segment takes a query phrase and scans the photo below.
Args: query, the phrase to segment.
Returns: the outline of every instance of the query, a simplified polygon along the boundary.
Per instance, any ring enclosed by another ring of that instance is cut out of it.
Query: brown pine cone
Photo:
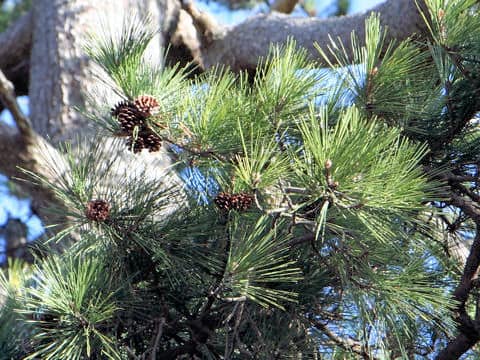
[[[219,209],[223,211],[227,211],[231,209],[231,195],[227,193],[223,192],[220,192],[214,200],[215,203]]]
[[[245,211],[249,209],[252,205],[255,197],[251,194],[245,192],[234,194],[229,194],[224,192],[220,192],[214,200],[215,203],[220,210],[225,211],[233,210],[240,211]]]
[[[159,111],[159,104],[157,100],[153,97],[149,95],[142,95],[138,97],[137,97],[134,102],[135,105],[142,114],[146,117],[153,115]]]
[[[106,220],[109,216],[110,206],[107,201],[103,200],[92,200],[87,203],[86,207],[85,212],[86,217],[90,220],[98,222],[102,222]]]
[[[131,134],[136,126],[140,126],[144,124],[146,119],[145,115],[141,112],[133,102],[129,101],[122,101],[115,106],[111,111],[112,116],[116,117],[120,125],[121,129],[124,134]]]

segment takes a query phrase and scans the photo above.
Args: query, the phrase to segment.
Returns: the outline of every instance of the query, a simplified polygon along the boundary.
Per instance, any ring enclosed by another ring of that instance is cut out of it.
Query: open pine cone
[[[245,211],[249,209],[252,205],[254,200],[254,196],[252,194],[244,192],[235,194],[231,194],[223,192],[220,192],[214,200],[215,203],[220,210],[225,211],[233,210],[240,211]]]
[[[90,220],[98,222],[104,222],[108,218],[110,209],[110,205],[107,201],[103,200],[92,200],[87,203],[86,207],[85,212],[86,217]]]
[[[141,95],[135,99],[134,103],[138,110],[146,117],[152,116],[152,115],[156,114],[159,110],[159,104],[157,100],[153,97],[149,95]]]
[[[140,126],[145,123],[146,117],[137,107],[133,102],[129,101],[122,101],[116,105],[111,111],[112,116],[116,117],[120,125],[122,132],[126,135],[132,134],[133,131],[136,126]]]

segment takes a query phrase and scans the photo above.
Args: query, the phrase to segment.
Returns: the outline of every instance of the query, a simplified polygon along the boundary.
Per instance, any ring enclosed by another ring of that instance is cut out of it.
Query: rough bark
[[[199,61],[205,69],[218,64],[228,65],[235,70],[255,68],[260,57],[265,57],[271,44],[284,44],[288,38],[293,38],[299,46],[306,48],[311,58],[318,59],[319,55],[313,44],[317,43],[323,47],[328,46],[330,37],[334,39],[340,38],[345,45],[347,52],[351,52],[350,41],[350,34],[353,29],[362,42],[364,38],[364,28],[365,20],[374,12],[381,14],[381,23],[388,27],[386,43],[394,39],[403,40],[415,34],[425,35],[427,29],[416,4],[415,0],[388,0],[370,11],[353,15],[326,19],[308,18],[297,18],[282,14],[275,13],[255,16],[236,26],[217,31],[211,42],[204,42]]]
[[[162,29],[149,49],[152,59],[161,59],[161,49],[167,40],[166,33],[171,29],[176,10],[169,1],[145,0],[141,1],[129,0],[111,0],[100,2],[92,0],[74,0],[68,2],[60,0],[41,0],[34,2],[32,14],[21,19],[0,38],[8,44],[15,44],[15,39],[25,41],[15,49],[12,56],[20,57],[30,53],[26,42],[32,44],[30,75],[30,116],[32,131],[27,134],[21,121],[16,117],[18,130],[0,123],[0,171],[11,178],[25,178],[19,167],[32,171],[55,180],[54,174],[48,172],[44,152],[54,157],[57,168],[66,170],[66,166],[61,157],[52,146],[61,141],[68,141],[75,144],[80,135],[88,137],[92,132],[87,121],[76,109],[85,105],[84,94],[94,88],[108,90],[94,75],[96,70],[85,54],[82,47],[86,40],[88,33],[98,31],[101,24],[107,32],[118,32],[122,24],[118,19],[126,18],[136,12],[138,17],[147,15]],[[48,212],[47,205],[53,202],[61,206],[46,189],[24,182],[19,182],[20,187],[26,195],[32,197],[32,208],[47,225],[64,220]],[[147,164],[160,170],[148,172],[151,177],[162,178],[169,163],[168,157],[163,154],[144,154],[134,157],[140,171],[145,171]],[[126,151],[121,156],[127,161],[132,159],[133,155]],[[8,69],[12,62],[6,60],[0,63]],[[11,99],[2,99],[4,103],[12,103]],[[166,177],[164,181],[173,181]],[[112,98],[112,106],[116,99]]]
[[[225,27],[210,23],[205,25],[216,29],[202,29],[213,33],[206,40],[194,26],[204,18],[192,18],[185,14],[179,18],[179,2],[175,0],[158,0],[159,10],[152,11],[152,0],[132,1],[133,6],[124,0],[107,10],[111,1],[100,2],[96,4],[85,1],[75,1],[67,7],[77,10],[66,14],[73,21],[69,28],[74,30],[76,26],[75,21],[83,22],[82,32],[97,23],[99,13],[103,8],[112,18],[119,19],[122,13],[121,9],[136,9],[143,14],[147,8],[153,18],[162,13],[162,19],[159,23],[160,45],[165,45],[172,35],[176,40],[170,53],[172,60],[185,63],[193,58],[206,69],[217,64],[229,65],[234,69],[251,69],[255,67],[259,57],[265,56],[271,43],[284,43],[288,37],[294,38],[300,46],[307,48],[312,58],[318,58],[318,54],[313,45],[314,41],[325,47],[328,43],[330,34],[333,38],[339,37],[349,49],[350,34],[353,29],[362,39],[364,31],[364,22],[373,10],[381,14],[382,24],[388,26],[389,30],[387,41],[394,39],[404,39],[413,34],[426,34],[426,29],[414,0],[389,0],[368,12],[330,19],[296,18],[276,13],[255,16],[242,23],[232,27]],[[5,33],[0,35],[0,59],[13,59],[6,64],[0,60],[0,67],[15,84],[18,89],[22,89],[22,83],[27,77],[25,71],[29,68],[24,65],[16,67],[11,64],[27,64],[25,60],[31,45],[29,36],[32,30],[31,13],[20,20]],[[74,34],[59,40],[59,44],[66,44],[68,49],[75,49],[66,41],[73,40],[76,45],[82,36]],[[47,22],[60,24],[65,15],[55,15]],[[57,8],[48,2],[49,8],[40,10],[42,14],[52,13]],[[39,19],[35,31],[48,35],[42,27],[38,27]],[[46,45],[38,44],[36,49],[40,49]],[[56,45],[50,36],[49,44]],[[94,22],[83,21],[90,17]],[[17,72],[9,77],[9,71]],[[147,7],[142,1],[151,3]],[[74,57],[77,62],[83,58]]]
[[[44,152],[47,151],[54,154],[56,152],[44,138],[35,134],[27,137],[16,129],[4,124],[0,124],[0,133],[2,138],[0,141],[0,149],[2,169],[2,173],[6,175],[11,179],[17,180],[18,192],[23,196],[29,196],[32,200],[32,211],[40,217],[45,224],[56,224],[64,221],[64,219],[52,213],[48,210],[48,206],[55,203],[60,206],[62,205],[56,201],[53,193],[44,187],[38,186],[28,181],[18,180],[28,178],[21,169],[29,170],[46,177],[54,178],[48,171],[45,161]],[[57,161],[57,166],[61,168],[66,166],[58,156]]]
[[[14,83],[17,95],[24,95],[28,93],[28,85],[29,79],[28,75],[30,62],[32,19],[33,19],[31,12],[18,19],[7,31],[0,33],[0,68],[5,74],[7,78]]]
[[[51,141],[55,142],[72,139],[76,133],[86,133],[87,122],[74,107],[84,105],[84,94],[101,85],[94,76],[92,66],[83,49],[90,33],[98,32],[99,27],[109,32],[118,32],[124,18],[136,12],[141,17],[148,14],[162,29],[166,26],[160,16],[160,10],[155,0],[134,1],[130,0],[114,1],[73,0],[68,2],[57,0],[34,1],[33,14],[33,44],[31,56],[30,79],[30,111],[34,129],[42,136],[48,135]],[[160,48],[166,42],[164,37],[160,31],[158,37],[151,47],[152,58],[161,59]]]
[[[473,287],[473,279],[480,265],[480,226],[477,225],[476,236],[474,240],[468,257],[465,266],[462,276],[453,296],[457,303],[457,321],[459,333],[455,338],[451,340],[445,348],[440,352],[436,358],[438,360],[447,360],[458,359],[480,340],[480,320],[471,318],[466,309],[466,304]],[[477,211],[477,223],[480,223],[480,211]]]

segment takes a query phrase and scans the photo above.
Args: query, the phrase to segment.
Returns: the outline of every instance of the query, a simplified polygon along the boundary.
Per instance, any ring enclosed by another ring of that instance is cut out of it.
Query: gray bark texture
[[[260,57],[266,57],[270,44],[284,44],[288,38],[294,39],[300,47],[306,48],[311,58],[318,59],[319,55],[313,44],[318,43],[323,49],[329,44],[330,38],[343,40],[347,52],[351,52],[350,41],[350,34],[353,29],[361,41],[365,36],[365,20],[374,12],[380,14],[381,24],[388,27],[386,44],[395,39],[401,41],[415,34],[421,35],[426,33],[426,26],[414,1],[391,0],[383,3],[371,10],[363,13],[335,18],[322,19],[310,18],[294,18],[284,14],[276,13],[255,16],[240,24],[228,29],[217,39],[208,44],[202,52],[201,61],[204,67],[208,68],[218,63],[228,65],[235,70],[255,68]]]
[[[119,32],[123,19],[135,13],[140,17],[147,14],[164,29],[164,20],[160,16],[160,8],[154,0],[133,1],[127,0],[106,0],[102,1],[82,0],[63,1],[59,0],[40,0],[34,2],[33,15],[33,28],[30,75],[30,110],[33,127],[42,136],[48,136],[53,143],[73,139],[77,133],[88,131],[88,123],[75,108],[84,105],[84,94],[101,85],[96,77],[91,63],[85,54],[83,47],[88,39],[88,35],[98,31]],[[165,40],[160,31],[158,37],[152,47],[152,55],[160,60],[160,47],[164,46]]]
[[[0,67],[7,77],[11,81],[15,84],[16,91],[18,95],[24,95],[28,93],[28,85],[29,79],[28,77],[30,61],[32,12],[22,16],[22,17],[10,27],[8,31],[0,34]]]

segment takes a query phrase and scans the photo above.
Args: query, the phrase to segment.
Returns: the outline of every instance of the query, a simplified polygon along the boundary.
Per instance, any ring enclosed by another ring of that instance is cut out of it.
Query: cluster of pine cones
[[[123,101],[117,104],[111,110],[111,115],[117,119],[121,128],[121,136],[127,136],[127,145],[135,154],[147,148],[150,152],[159,151],[161,146],[161,138],[150,128],[146,122],[147,118],[155,114],[159,109],[159,105],[157,101],[154,97],[147,95],[138,96],[134,101]],[[139,130],[135,134],[135,127]]]
[[[86,217],[90,220],[98,222],[104,222],[108,218],[110,210],[110,205],[107,201],[103,200],[92,200],[87,203],[86,207],[85,212]]]
[[[214,200],[215,203],[218,208],[223,211],[228,211],[232,210],[241,211],[245,211],[249,209],[252,205],[254,200],[254,196],[252,194],[244,192],[235,194],[231,194],[224,192],[220,192]]]

